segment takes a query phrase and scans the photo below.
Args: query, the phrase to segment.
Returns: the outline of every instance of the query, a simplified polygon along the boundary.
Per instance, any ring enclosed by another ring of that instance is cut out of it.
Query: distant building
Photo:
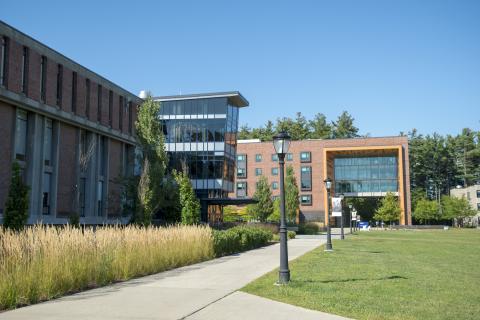
[[[463,188],[463,187],[451,189],[450,191],[450,195],[459,198],[464,198],[468,200],[472,208],[478,211],[477,215],[473,217],[465,219],[464,223],[466,223],[478,226],[480,221],[480,185],[478,184]]]
[[[30,188],[29,211],[29,223],[66,223],[71,214],[79,214],[81,223],[92,224],[112,223],[128,221],[121,211],[122,191],[118,178],[133,173],[133,157],[135,145],[134,128],[137,106],[143,101],[133,94],[10,26],[0,21],[0,186],[0,223],[5,209],[5,203],[10,185],[12,162],[18,161],[24,181]]]
[[[333,180],[332,195],[339,195],[343,193],[345,197],[383,197],[387,192],[391,192],[399,197],[401,209],[400,225],[411,225],[411,212],[408,149],[408,138],[404,136],[393,137],[313,140],[292,141],[289,152],[286,156],[286,166],[293,166],[300,193],[300,221],[326,221],[327,196],[325,191],[324,180],[328,177]],[[237,169],[235,183],[235,192],[230,195],[237,198],[252,197],[256,189],[256,183],[259,177],[263,175],[267,177],[271,186],[273,197],[279,197],[279,173],[278,160],[272,142],[263,142],[253,139],[251,140],[239,140],[237,148]],[[339,219],[332,217],[332,223],[339,223]]]
[[[166,149],[169,155],[170,168],[188,172],[192,184],[201,203],[201,221],[214,223],[222,220],[222,205],[249,202],[243,199],[228,199],[228,194],[234,191],[235,160],[236,156],[238,121],[240,109],[249,105],[248,101],[238,92],[226,92],[156,97],[153,99],[162,103],[160,118],[164,129]]]

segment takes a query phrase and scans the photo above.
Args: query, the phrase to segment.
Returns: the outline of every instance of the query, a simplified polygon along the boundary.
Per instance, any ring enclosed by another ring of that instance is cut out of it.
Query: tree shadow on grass
[[[301,280],[297,282],[312,283],[345,283],[349,282],[366,281],[378,281],[389,280],[408,279],[407,277],[395,275],[390,276],[378,278],[352,278],[348,279],[328,280],[319,281],[315,280]]]

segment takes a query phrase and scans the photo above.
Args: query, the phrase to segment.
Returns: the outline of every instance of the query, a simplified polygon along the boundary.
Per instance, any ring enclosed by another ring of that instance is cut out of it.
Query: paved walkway
[[[0,319],[160,319],[287,319],[281,317],[282,311],[289,315],[288,319],[342,319],[342,318],[281,303],[240,292],[234,292],[246,284],[277,267],[279,263],[279,243],[270,246],[169,271],[67,296],[60,299],[18,309],[0,314]],[[312,239],[295,239],[289,241],[289,258],[294,259],[324,243],[324,237],[318,236]]]

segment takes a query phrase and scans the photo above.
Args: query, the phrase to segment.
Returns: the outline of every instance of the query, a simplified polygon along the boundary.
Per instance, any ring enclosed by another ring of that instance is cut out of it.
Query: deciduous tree
[[[9,191],[5,205],[4,222],[3,220],[4,227],[13,229],[14,230],[21,230],[27,222],[28,218],[29,187],[23,183],[20,173],[20,165],[15,161],[12,166],[12,174]]]

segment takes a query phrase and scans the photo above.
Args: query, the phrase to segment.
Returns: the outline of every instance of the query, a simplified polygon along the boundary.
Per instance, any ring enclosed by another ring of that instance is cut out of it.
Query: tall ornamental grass
[[[36,226],[17,232],[5,229],[0,227],[0,310],[6,309],[50,299],[71,292],[154,273],[210,259],[214,256],[212,232],[210,228],[202,226],[175,226],[163,228],[152,227],[142,228],[133,226],[121,227],[104,227],[94,230],[90,228],[84,230],[67,226],[60,228]]]

